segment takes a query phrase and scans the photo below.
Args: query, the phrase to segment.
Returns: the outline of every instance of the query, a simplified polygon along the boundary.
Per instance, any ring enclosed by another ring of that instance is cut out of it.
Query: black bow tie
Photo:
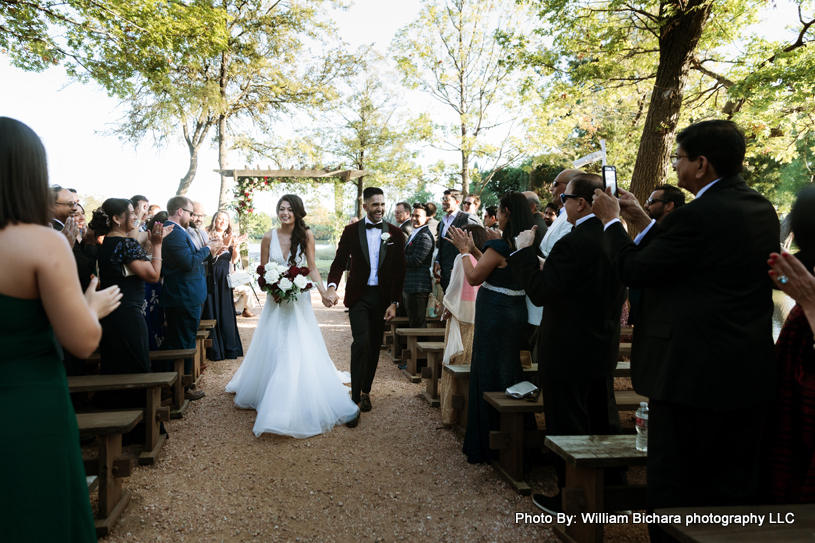
[[[381,228],[382,223],[381,222],[375,224],[366,222],[366,229]]]

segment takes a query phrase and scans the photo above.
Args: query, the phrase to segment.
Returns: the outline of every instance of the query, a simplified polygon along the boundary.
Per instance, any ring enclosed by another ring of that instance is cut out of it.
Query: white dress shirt
[[[458,214],[460,210],[455,210],[452,214],[446,215],[442,218],[442,228],[440,236],[442,238],[446,238],[447,231],[452,224]]]
[[[366,215],[365,220],[366,234],[368,245],[371,269],[367,284],[369,286],[374,286],[378,285],[378,267],[379,255],[381,244],[381,237],[383,233],[381,226],[382,223],[372,223]],[[375,224],[378,228],[367,228],[367,224]]]
[[[571,231],[571,225],[568,221],[564,206],[559,213],[557,217],[547,231],[541,243],[540,248],[543,254],[544,258],[548,258],[554,244],[560,239]]]
[[[406,243],[406,245],[410,244],[410,243],[421,230],[427,227],[427,224],[413,230]]]

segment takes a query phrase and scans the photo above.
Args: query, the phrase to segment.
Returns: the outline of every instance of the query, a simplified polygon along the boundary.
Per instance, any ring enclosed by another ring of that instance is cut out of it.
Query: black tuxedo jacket
[[[626,290],[603,249],[603,224],[595,217],[590,217],[556,243],[541,272],[534,245],[510,255],[508,262],[534,305],[545,306],[538,334],[538,356],[539,372],[542,378],[572,382],[588,380],[611,376],[616,366],[619,352],[620,318]]]
[[[366,233],[366,222],[364,219],[345,227],[337,247],[335,258],[330,268],[327,283],[338,285],[350,257],[351,261],[345,292],[344,305],[350,308],[358,301],[367,285],[371,269]],[[386,240],[381,240],[378,265],[378,285],[382,295],[389,302],[401,302],[405,275],[405,243],[402,231],[395,226],[383,221],[381,236],[387,233],[390,237]]]
[[[650,398],[694,407],[731,410],[753,406],[771,401],[775,393],[775,354],[772,335],[773,302],[767,260],[770,253],[779,250],[779,222],[773,206],[738,176],[718,180],[700,197],[668,214],[659,226],[655,224],[638,246],[633,243],[620,224],[613,224],[605,232],[605,247],[626,286],[642,289],[632,348],[632,382],[637,392]]]
[[[435,261],[439,263],[441,267],[442,285],[445,290],[449,282],[450,276],[456,257],[459,253],[458,249],[447,239],[443,239],[442,233],[444,228],[444,222],[440,220],[437,229],[436,243],[438,248],[438,252]],[[462,228],[467,224],[478,224],[477,218],[469,213],[459,211],[453,221],[451,226]]]

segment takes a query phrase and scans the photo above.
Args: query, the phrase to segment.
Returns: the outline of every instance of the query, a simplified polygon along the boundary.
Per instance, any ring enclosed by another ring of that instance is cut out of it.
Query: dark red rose
[[[245,192],[244,195],[248,197],[249,196],[249,192]]]
[[[290,279],[294,279],[299,273],[300,268],[296,266],[292,265],[287,272],[288,275]]]
[[[299,274],[301,275],[308,276],[308,275],[310,272],[309,268],[307,267],[300,267],[299,270]]]
[[[258,278],[258,286],[262,289],[264,289],[265,288],[267,284],[265,278],[261,276],[261,277]]]
[[[307,284],[304,290],[309,290],[309,289],[313,288],[313,284],[311,283],[307,283]]]
[[[256,273],[261,276],[265,275],[265,266],[263,265],[259,265],[256,270]]]

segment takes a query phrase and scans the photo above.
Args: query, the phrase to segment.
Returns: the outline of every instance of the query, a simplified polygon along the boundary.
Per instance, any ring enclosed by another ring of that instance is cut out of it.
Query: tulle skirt
[[[350,374],[337,371],[329,355],[311,305],[310,293],[303,293],[296,302],[277,303],[268,298],[262,311],[254,337],[241,365],[227,386],[226,391],[235,393],[235,403],[238,407],[256,409],[257,417],[253,430],[256,437],[266,432],[305,438],[329,431],[333,426],[350,421],[357,416],[358,408],[350,398],[349,389],[342,384],[350,382]]]

